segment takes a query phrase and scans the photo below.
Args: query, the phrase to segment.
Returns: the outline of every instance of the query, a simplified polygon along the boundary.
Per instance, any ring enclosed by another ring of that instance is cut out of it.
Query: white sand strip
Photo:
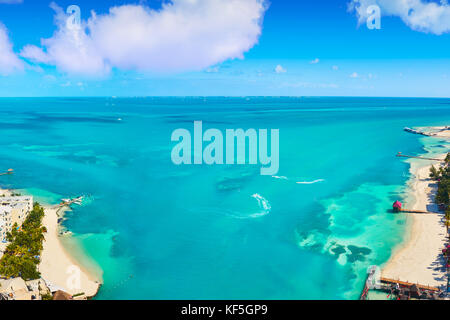
[[[96,277],[93,272],[90,272],[85,268],[70,255],[66,251],[61,242],[58,235],[58,219],[57,210],[53,208],[45,208],[45,216],[43,220],[43,225],[48,229],[45,235],[44,248],[41,257],[41,261],[39,268],[42,277],[48,282],[71,294],[85,293],[86,297],[92,297],[97,293],[101,280]],[[73,276],[76,272],[74,266],[78,268],[80,277],[80,287],[76,288],[77,281]]]
[[[431,166],[427,165],[419,168],[414,172],[415,178],[412,185],[415,201],[414,205],[410,207],[406,205],[406,209],[433,212],[433,214],[422,214],[400,213],[406,214],[412,219],[407,242],[402,247],[397,250],[385,266],[382,272],[382,277],[425,285],[443,288],[447,286],[447,277],[442,252],[446,242],[447,232],[444,220],[444,214],[438,213],[438,209],[434,202],[434,197],[437,187],[437,183],[429,179],[429,171]]]

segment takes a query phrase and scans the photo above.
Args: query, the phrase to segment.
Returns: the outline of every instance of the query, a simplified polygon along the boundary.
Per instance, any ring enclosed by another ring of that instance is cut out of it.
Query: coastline
[[[48,206],[44,206],[45,214],[43,221],[43,225],[48,229],[43,244],[44,248],[42,252],[39,268],[42,277],[49,283],[72,295],[83,293],[86,298],[91,298],[96,295],[102,283],[102,280],[98,273],[85,266],[76,255],[72,254],[64,245],[60,235],[59,237],[58,209],[52,208]],[[79,276],[79,285],[71,286],[77,281],[71,281],[77,273]]]
[[[93,298],[98,292],[102,284],[102,270],[94,262],[88,263],[84,253],[78,243],[73,240],[71,235],[60,236],[60,225],[58,220],[62,217],[57,213],[70,209],[67,207],[57,208],[46,204],[42,204],[45,214],[41,224],[48,230],[44,235],[43,248],[41,255],[41,260],[38,267],[42,279],[44,279],[47,285],[59,290],[65,291],[71,295],[77,295],[76,300],[87,298]],[[15,190],[3,189],[0,188],[0,195],[11,195]]]
[[[445,224],[444,213],[442,213],[434,202],[434,199],[437,188],[437,183],[429,178],[429,171],[432,165],[428,162],[423,164],[416,161],[411,163],[410,172],[412,177],[409,183],[410,188],[411,203],[406,204],[407,210],[418,210],[430,212],[429,214],[417,213],[399,213],[407,215],[408,222],[410,225],[405,235],[404,242],[394,250],[391,257],[382,269],[381,277],[436,287],[442,289],[446,289],[447,285],[447,272],[442,255],[442,251],[447,241],[447,230]],[[444,159],[447,154],[441,154],[436,158]]]

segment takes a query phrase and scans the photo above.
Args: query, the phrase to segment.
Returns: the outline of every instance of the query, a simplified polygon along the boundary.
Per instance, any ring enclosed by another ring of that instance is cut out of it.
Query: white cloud
[[[310,60],[310,64],[317,64],[321,61],[319,60],[321,59],[317,58],[315,59],[311,61]]]
[[[358,78],[359,76],[360,75],[356,72],[353,72],[350,76],[350,78]]]
[[[208,68],[204,71],[207,73],[218,73],[220,70],[219,66],[215,66],[213,67]]]
[[[0,23],[0,74],[5,75],[10,74],[14,72],[19,70],[23,70],[24,66],[23,62],[16,55],[13,50],[13,46],[9,39],[7,30],[5,26]]]
[[[83,23],[80,29],[68,28],[66,21],[69,17],[60,8],[55,5],[57,30],[52,38],[42,40],[42,48],[27,45],[22,52],[22,56],[37,62],[51,64],[66,72],[88,74],[104,74],[109,72],[111,68],[130,69],[142,71],[175,72],[201,70],[218,64],[229,59],[242,59],[244,54],[257,44],[262,30],[262,22],[266,8],[265,0],[172,0],[172,2],[165,3],[160,10],[153,10],[144,5],[127,5],[111,7],[108,14],[97,15],[93,12],[88,21]]]
[[[51,6],[56,12],[55,20],[58,27],[52,38],[41,40],[43,46],[46,50],[33,45],[28,45],[23,48],[21,52],[21,56],[35,62],[55,65],[63,71],[70,73],[78,73],[92,75],[102,75],[108,73],[111,69],[99,51],[94,41],[86,32],[85,25],[81,28],[71,28],[67,26],[68,17],[61,8],[52,3]]]
[[[335,65],[331,67],[333,68],[332,69],[336,71],[339,70],[339,67]]]
[[[405,24],[414,30],[432,33],[439,35],[445,33],[450,32],[450,6],[447,1],[441,1],[440,4],[435,2],[426,2],[422,0],[352,0],[349,4],[349,10],[356,12],[360,24],[365,23],[368,16],[367,8],[372,5],[377,5],[380,7],[382,15],[389,16],[397,16],[401,18]]]
[[[278,74],[285,73],[288,71],[285,68],[280,65],[277,65],[274,71],[276,71],[274,72]]]

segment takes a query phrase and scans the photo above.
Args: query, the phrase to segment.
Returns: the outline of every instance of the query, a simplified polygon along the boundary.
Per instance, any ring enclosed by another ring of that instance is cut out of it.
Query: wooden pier
[[[81,203],[84,197],[83,196],[79,196],[81,197],[70,199],[62,199],[62,201],[57,205],[53,207],[57,209],[61,208],[72,205],[72,204],[76,204],[81,205]]]
[[[397,155],[397,157],[410,158],[420,159],[425,160],[429,160],[442,162],[445,160],[443,159],[430,158],[417,156],[403,155],[400,151]]]
[[[368,294],[370,289],[367,283],[366,281],[366,283],[362,293],[360,297],[360,300],[367,300]]]
[[[375,271],[371,270],[368,276],[363,290],[360,296],[360,300],[368,300],[368,295],[370,290],[373,289],[385,292],[389,294],[388,296],[397,296],[398,300],[402,300],[414,298],[421,299],[430,300],[438,299],[438,294],[442,291],[438,288],[426,285],[416,284],[398,280],[381,277],[378,284],[376,284],[373,288],[374,282]]]
[[[399,201],[395,201],[393,204],[393,208],[392,209],[394,213],[400,213],[398,212],[409,213],[427,214],[432,214],[432,212],[425,211],[419,210],[410,210],[402,208],[403,204]]]
[[[405,126],[404,131],[415,134],[426,136],[435,136],[432,134],[421,131],[413,129],[406,127]]]
[[[439,296],[442,291],[438,288],[426,285],[416,284],[398,280],[385,278],[382,277],[380,280],[385,286],[390,288],[390,296],[396,296],[398,300],[408,300],[412,299],[425,300],[440,300],[441,298]]]
[[[364,288],[360,297],[360,300],[367,300],[370,289],[374,283],[374,278],[377,268],[375,267],[371,267],[370,271],[368,273],[367,279],[366,279]]]
[[[434,214],[431,212],[426,211],[414,210],[402,209],[398,212],[409,213],[427,214]]]
[[[421,290],[426,291],[430,291],[435,293],[439,293],[440,291],[441,290],[435,287],[424,285],[411,283],[398,280],[390,279],[381,277],[380,281],[383,283],[389,284],[398,285],[401,287],[412,288],[410,287],[415,286]]]

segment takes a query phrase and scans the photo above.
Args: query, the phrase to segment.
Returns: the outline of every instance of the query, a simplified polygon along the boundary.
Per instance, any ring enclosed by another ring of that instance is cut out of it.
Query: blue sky
[[[6,64],[2,73],[2,44],[0,40],[0,96],[205,96],[209,95],[232,96],[258,95],[323,96],[391,96],[450,97],[450,21],[450,7],[437,1],[414,0],[412,9],[391,5],[398,0],[324,0],[319,1],[273,0],[262,9],[257,5],[262,0],[235,0],[231,6],[224,7],[222,3],[229,0],[198,0],[198,4],[185,4],[189,0],[177,0],[172,9],[166,10],[159,0],[140,1],[55,1],[61,12],[47,0],[25,0],[7,4],[0,0],[0,19],[12,49],[3,57]],[[72,4],[80,6],[83,31],[80,38],[82,53],[69,42],[73,35],[65,29],[65,9]],[[376,3],[382,11],[381,30],[369,30],[365,23],[365,8]],[[101,18],[90,27],[84,24],[91,16],[91,9]],[[118,5],[117,14],[110,14],[109,8]],[[355,10],[347,9],[352,1],[358,5]],[[127,10],[123,5],[134,4],[133,9]],[[165,10],[171,12],[170,17],[160,13]]]

